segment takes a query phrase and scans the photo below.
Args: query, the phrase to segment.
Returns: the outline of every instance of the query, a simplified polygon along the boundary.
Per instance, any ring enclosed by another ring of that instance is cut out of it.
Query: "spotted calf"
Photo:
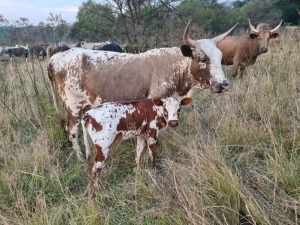
[[[89,135],[95,147],[94,163],[92,169],[92,184],[95,190],[97,186],[98,180],[98,175],[104,166],[104,162],[108,155],[111,145],[117,140],[121,140],[133,137],[137,137],[136,156],[136,167],[139,168],[139,159],[146,142],[152,161],[152,165],[155,166],[156,150],[156,143],[159,131],[168,126],[175,127],[179,124],[178,117],[179,110],[182,105],[187,105],[192,102],[192,98],[185,98],[180,101],[172,97],[167,98],[162,98],[148,99],[126,102],[110,102],[102,104],[98,107],[90,110],[85,114],[82,120],[84,140],[86,148],[86,155],[88,159],[90,156],[90,150],[87,137]]]

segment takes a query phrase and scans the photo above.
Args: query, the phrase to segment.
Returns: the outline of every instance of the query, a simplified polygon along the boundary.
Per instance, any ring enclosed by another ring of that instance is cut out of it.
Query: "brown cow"
[[[86,148],[86,156],[90,157],[90,150],[88,140],[88,135],[89,135],[95,147],[94,163],[92,169],[92,184],[95,191],[98,181],[98,175],[104,166],[104,162],[108,155],[111,145],[117,140],[121,140],[133,137],[137,137],[136,156],[136,166],[139,170],[139,160],[146,143],[152,160],[152,166],[155,166],[156,162],[156,143],[159,132],[168,126],[175,127],[179,125],[178,114],[181,106],[190,104],[193,100],[190,98],[185,98],[180,101],[172,97],[163,99],[159,98],[125,102],[108,102],[88,111],[83,117],[82,122],[84,141]]]
[[[264,24],[259,24],[255,30],[249,19],[249,23],[251,30],[249,36],[243,36],[237,37],[229,36],[221,41],[217,43],[217,47],[221,50],[223,55],[222,60],[222,65],[233,65],[232,70],[232,76],[236,77],[238,73],[238,69],[240,68],[240,76],[242,77],[244,71],[246,67],[255,63],[258,56],[263,53],[267,53],[268,49],[269,40],[277,38],[280,35],[277,31],[280,27],[282,23],[282,20],[277,27],[271,30]]]
[[[163,97],[167,97],[177,94],[182,97],[187,94],[191,88],[209,88],[216,93],[220,93],[228,90],[229,86],[221,66],[222,52],[216,47],[216,43],[226,37],[234,28],[234,27],[225,33],[212,39],[193,40],[189,38],[188,32],[190,24],[189,22],[184,33],[183,38],[185,45],[180,48],[176,47],[155,49],[139,54],[122,53],[105,51],[96,51],[79,48],[74,48],[62,53],[58,53],[49,59],[48,69],[48,73],[52,86],[52,91],[56,109],[58,111],[56,96],[53,87],[55,87],[63,101],[66,107],[67,115],[67,123],[66,127],[74,149],[79,159],[82,159],[78,138],[78,130],[82,113],[88,108],[93,108],[101,103],[111,101],[119,101],[134,100],[146,98]]]

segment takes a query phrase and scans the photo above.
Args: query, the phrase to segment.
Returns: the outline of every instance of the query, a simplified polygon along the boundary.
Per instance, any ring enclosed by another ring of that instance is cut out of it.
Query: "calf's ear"
[[[188,97],[184,98],[181,100],[181,105],[190,105],[188,104],[192,103],[193,99],[192,101],[192,98]]]
[[[155,104],[153,105],[159,106],[163,106],[163,101],[159,98],[154,98],[156,99],[152,99],[152,102]]]
[[[272,33],[270,36],[271,39],[276,39],[279,35],[279,33]]]
[[[181,51],[183,55],[184,56],[188,57],[192,57],[193,56],[191,47],[187,45],[182,45],[181,47]]]

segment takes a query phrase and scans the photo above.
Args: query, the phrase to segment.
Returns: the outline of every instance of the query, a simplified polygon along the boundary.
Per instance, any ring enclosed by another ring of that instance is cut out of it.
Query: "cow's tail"
[[[86,159],[89,160],[90,158],[91,152],[88,140],[88,133],[87,129],[88,121],[90,117],[87,113],[82,119],[81,121],[83,134],[84,142],[86,150]]]
[[[48,69],[48,77],[50,81],[50,87],[54,103],[55,108],[58,114],[59,114],[58,107],[58,103],[56,93],[54,89],[54,83],[52,75],[52,71],[53,72],[51,64],[49,62],[48,66],[47,71]]]

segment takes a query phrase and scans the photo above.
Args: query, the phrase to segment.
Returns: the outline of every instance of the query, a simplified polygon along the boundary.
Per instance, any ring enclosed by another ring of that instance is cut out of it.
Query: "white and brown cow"
[[[17,45],[14,47],[4,47],[0,49],[1,50],[0,55],[4,55],[10,58],[11,64],[13,61],[13,57],[20,57],[24,56],[27,63],[27,61],[29,54],[29,48],[26,46]]]
[[[133,137],[137,137],[136,156],[136,166],[139,170],[139,160],[146,143],[152,160],[152,166],[155,166],[156,162],[156,143],[159,132],[167,127],[175,127],[179,125],[178,114],[181,106],[190,104],[193,100],[190,98],[185,98],[180,101],[172,97],[167,98],[162,98],[148,99],[125,102],[108,102],[88,111],[83,117],[82,122],[84,141],[86,148],[86,155],[89,159],[90,153],[90,149],[88,141],[88,135],[89,135],[95,147],[94,161],[92,169],[92,182],[94,189],[97,185],[98,181],[98,175],[104,166],[104,162],[108,155],[111,145],[117,140],[121,140]]]
[[[55,54],[49,61],[48,68],[48,75],[52,85],[52,90],[55,106],[58,113],[57,100],[54,91],[54,86],[62,99],[66,107],[67,117],[67,130],[74,149],[78,157],[82,158],[80,148],[78,141],[78,130],[82,113],[88,108],[93,108],[104,102],[134,100],[146,98],[163,97],[168,97],[176,94],[180,96],[184,96],[193,88],[210,88],[214,93],[219,93],[229,90],[229,85],[222,69],[221,62],[222,54],[220,50],[216,47],[216,43],[226,37],[234,28],[234,27],[225,33],[212,39],[193,40],[189,38],[188,32],[190,24],[189,22],[184,32],[183,38],[185,45],[179,47],[154,49],[143,53],[137,54],[87,50],[80,48],[71,49],[65,52]]]

